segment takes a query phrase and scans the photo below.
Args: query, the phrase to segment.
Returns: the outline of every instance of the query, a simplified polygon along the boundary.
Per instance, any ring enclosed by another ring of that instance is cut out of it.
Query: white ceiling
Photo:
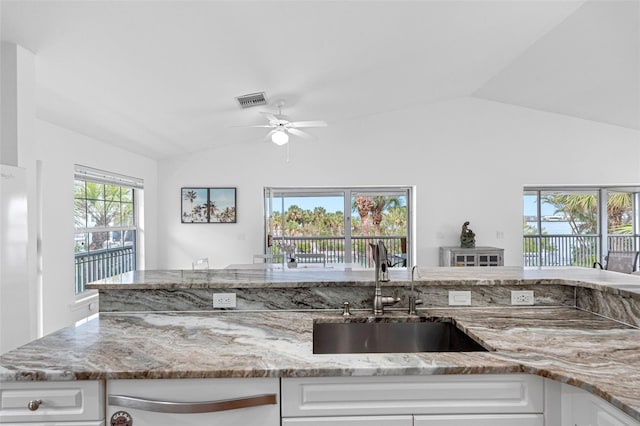
[[[285,100],[284,113],[296,120],[326,120],[329,125],[462,96],[475,96],[640,130],[640,12],[638,0],[612,1],[517,1],[264,1],[0,1],[2,40],[17,43],[35,53],[39,117],[150,157],[159,158],[260,138],[265,130],[232,127],[265,122],[258,111],[271,109],[277,100]],[[271,106],[240,110],[234,97],[265,90]]]

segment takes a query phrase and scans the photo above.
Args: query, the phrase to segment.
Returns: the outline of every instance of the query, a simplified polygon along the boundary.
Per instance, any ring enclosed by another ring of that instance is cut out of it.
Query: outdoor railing
[[[280,244],[289,245],[295,244],[296,248],[296,253],[317,254],[322,254],[326,256],[326,263],[345,263],[345,237],[292,237],[273,237],[272,254],[281,254]],[[366,268],[371,268],[374,266],[369,243],[376,243],[379,239],[383,241],[387,250],[389,257],[406,253],[406,237],[400,236],[372,236],[368,237],[351,237],[351,262],[359,264]],[[392,262],[392,267],[401,267],[405,265],[398,258],[399,262]]]
[[[609,235],[608,238],[608,245],[609,251],[640,251],[640,246],[639,241],[640,237],[637,235],[617,235],[613,236]]]
[[[83,292],[87,283],[105,278],[114,275],[134,270],[136,266],[136,260],[135,251],[132,246],[125,246],[116,248],[104,249],[87,252],[75,253],[75,272],[76,294]]]
[[[540,236],[524,235],[524,266],[581,266],[592,267],[595,262],[602,262],[601,255],[600,236],[596,235],[546,235]],[[610,235],[607,239],[608,251],[639,251],[639,235]]]

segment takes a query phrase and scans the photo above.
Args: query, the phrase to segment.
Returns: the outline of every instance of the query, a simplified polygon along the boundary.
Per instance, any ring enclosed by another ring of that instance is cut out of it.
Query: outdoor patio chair
[[[636,251],[609,251],[605,259],[605,264],[604,268],[600,262],[594,262],[593,268],[599,267],[601,269],[617,272],[627,273],[630,274],[636,271],[638,266],[638,260],[640,252]]]

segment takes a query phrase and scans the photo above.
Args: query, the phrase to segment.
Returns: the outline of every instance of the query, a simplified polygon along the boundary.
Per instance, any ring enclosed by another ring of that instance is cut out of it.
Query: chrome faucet
[[[375,264],[375,290],[373,304],[373,315],[384,315],[384,306],[389,306],[396,303],[401,299],[388,296],[382,296],[381,285],[382,287],[382,282],[389,282],[389,274],[388,269],[389,265],[387,255],[387,250],[382,241],[378,241],[378,244],[370,243],[373,252],[373,256]]]
[[[408,299],[409,301],[409,306],[408,315],[417,315],[416,306],[423,303],[421,299],[418,299],[414,292],[414,275],[417,269],[417,264],[411,268],[411,289],[410,294]],[[418,275],[419,277],[419,270]]]

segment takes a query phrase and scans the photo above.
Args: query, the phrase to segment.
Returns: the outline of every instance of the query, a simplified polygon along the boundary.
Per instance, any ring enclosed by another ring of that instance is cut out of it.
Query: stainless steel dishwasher
[[[279,389],[279,380],[270,378],[240,379],[163,379],[133,380],[112,380],[107,382],[107,426],[228,426],[280,426]]]

